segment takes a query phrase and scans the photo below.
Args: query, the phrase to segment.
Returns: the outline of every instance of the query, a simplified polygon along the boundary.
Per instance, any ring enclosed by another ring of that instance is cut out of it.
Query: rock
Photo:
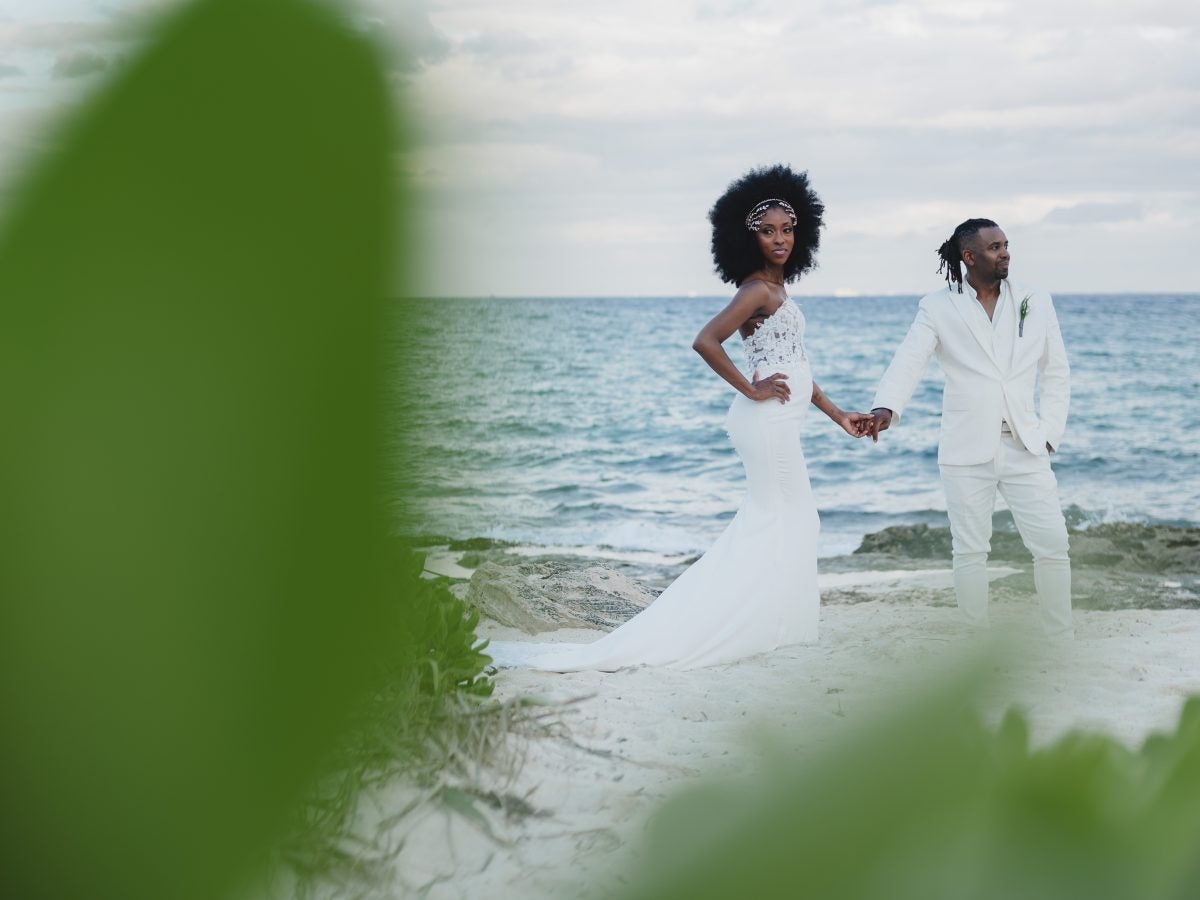
[[[1074,606],[1079,609],[1157,609],[1200,608],[1200,530],[1162,525],[1110,523],[1069,531]],[[949,567],[951,556],[949,528],[923,525],[890,527],[866,536],[854,555],[822,561],[824,571],[867,571],[875,569],[929,566],[932,560]],[[992,600],[1030,602],[1034,595],[1031,557],[1012,527],[1008,513],[998,514],[989,560],[994,565],[1018,565],[1023,572],[992,583]]]
[[[1070,532],[1070,552],[1073,564],[1144,573],[1200,574],[1200,533],[1195,529],[1133,523],[1110,523]],[[952,553],[949,528],[919,524],[908,526],[892,526],[866,536],[854,554],[887,554],[900,557],[949,560]],[[996,527],[992,534],[990,559],[996,561],[1029,562],[1031,557],[1017,533]]]
[[[1164,575],[1169,574],[1200,575],[1200,533],[1193,529],[1161,525],[1149,525],[1134,523],[1112,523],[1094,526],[1071,534],[1071,558],[1087,556],[1094,560],[1096,565],[1136,572]]]
[[[631,578],[604,566],[581,566],[568,562],[541,561],[507,565],[485,561],[476,570],[469,584],[465,601],[485,616],[505,625],[518,628],[530,634],[567,627],[611,629],[623,623],[649,605],[656,596]]]
[[[925,523],[914,525],[891,526],[865,536],[855,554],[879,553],[925,559],[932,558],[948,559],[951,552],[950,532],[948,528],[931,527]]]

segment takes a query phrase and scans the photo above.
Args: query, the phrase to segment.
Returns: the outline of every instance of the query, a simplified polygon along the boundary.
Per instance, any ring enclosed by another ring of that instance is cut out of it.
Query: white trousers
[[[1040,601],[1042,629],[1050,636],[1070,636],[1073,632],[1071,605],[1071,577],[1066,526],[1048,456],[1031,454],[1008,433],[1004,433],[996,456],[991,462],[969,466],[940,465],[952,535],[954,581],[959,608],[971,624],[984,627],[988,622],[988,582],[986,564],[992,530],[992,519],[997,491],[1006,499],[1020,535],[1033,557],[1036,590]]]

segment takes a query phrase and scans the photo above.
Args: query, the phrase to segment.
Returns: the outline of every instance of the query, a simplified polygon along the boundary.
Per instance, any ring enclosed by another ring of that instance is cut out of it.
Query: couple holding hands
[[[738,289],[730,303],[701,329],[692,346],[736,392],[725,424],[745,468],[748,490],[740,509],[713,546],[640,614],[591,644],[491,643],[489,650],[498,666],[526,666],[553,671],[612,670],[639,664],[687,668],[724,663],[789,644],[816,641],[819,615],[816,544],[819,521],[800,439],[808,400],[852,436],[874,438],[897,423],[933,355],[945,374],[938,459],[952,533],[954,586],[960,611],[970,625],[985,626],[988,620],[987,560],[996,494],[1002,495],[1033,558],[1042,629],[1050,636],[1072,636],[1071,581],[1067,532],[1049,459],[1063,436],[1069,399],[1069,366],[1050,295],[1018,287],[1009,281],[1010,256],[1005,232],[991,219],[968,219],[937,250],[947,286],[922,298],[914,320],[878,386],[871,413],[844,412],[816,385],[804,346],[805,318],[784,287],[814,265],[824,208],[803,174],[780,165],[753,170],[732,184],[709,211],[716,273]],[[749,377],[737,368],[721,345],[737,331],[743,340]]]

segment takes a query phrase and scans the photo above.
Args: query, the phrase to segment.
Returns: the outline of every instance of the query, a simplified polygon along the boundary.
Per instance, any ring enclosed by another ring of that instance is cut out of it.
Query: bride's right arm
[[[759,401],[773,399],[785,402],[790,398],[790,390],[786,382],[786,376],[777,373],[752,382],[742,374],[723,348],[722,344],[770,298],[764,285],[755,282],[739,289],[729,304],[702,328],[693,342],[693,348],[713,370],[736,390],[752,400]]]

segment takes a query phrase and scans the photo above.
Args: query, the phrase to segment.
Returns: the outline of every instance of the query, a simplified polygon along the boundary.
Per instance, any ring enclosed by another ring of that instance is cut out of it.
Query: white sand
[[[816,645],[790,647],[734,664],[697,670],[639,669],[608,674],[505,671],[498,676],[498,697],[538,696],[554,702],[574,701],[560,711],[570,735],[513,742],[527,758],[511,782],[493,773],[479,773],[474,786],[526,801],[542,814],[510,817],[477,801],[478,819],[440,804],[428,804],[393,828],[392,841],[405,841],[395,863],[395,878],[379,895],[501,899],[581,896],[580,885],[591,885],[586,896],[606,896],[638,852],[647,818],[666,797],[708,773],[727,775],[752,771],[765,745],[811,747],[836,738],[842,729],[919,690],[926,679],[981,649],[980,638],[963,629],[952,606],[916,605],[903,594],[915,584],[951,593],[948,570],[835,575],[881,599],[823,608],[821,641]],[[993,722],[1012,704],[1027,711],[1035,743],[1046,743],[1077,727],[1100,730],[1136,747],[1149,732],[1174,729],[1184,697],[1200,690],[1200,611],[1076,612],[1077,641],[1062,647],[1049,645],[1036,634],[1033,598],[1027,603],[993,603],[993,632],[1023,651],[996,669],[983,712]],[[377,797],[380,817],[396,811],[412,793],[399,786]],[[538,639],[590,640],[591,632],[559,631]],[[492,625],[481,636],[521,639],[520,633]]]

